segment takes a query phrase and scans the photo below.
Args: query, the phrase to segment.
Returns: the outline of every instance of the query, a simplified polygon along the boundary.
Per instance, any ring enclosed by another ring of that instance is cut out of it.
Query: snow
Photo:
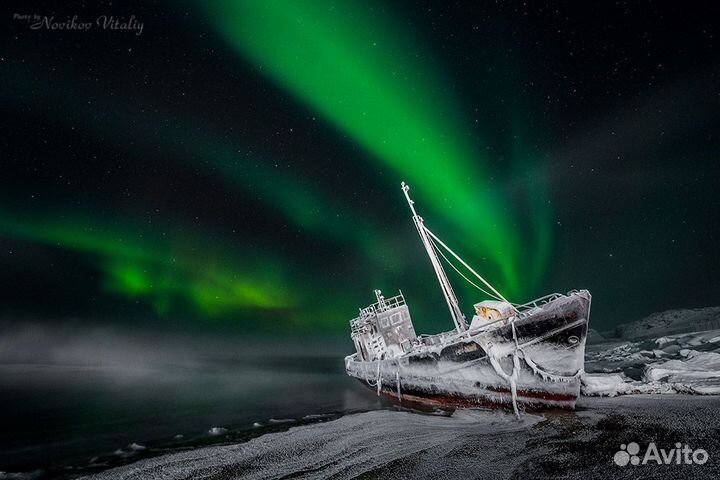
[[[660,394],[687,393],[705,395],[720,394],[720,329],[671,335],[666,334],[654,339],[622,342],[618,344],[605,344],[588,348],[586,364],[586,373],[582,380],[582,393],[586,395],[611,396],[626,394],[651,393]]]
[[[523,443],[517,441],[516,433],[526,432],[544,418],[526,413],[519,420],[509,413],[502,411],[470,410],[458,410],[452,417],[414,414],[407,412],[381,410],[343,416],[335,421],[293,427],[286,431],[264,435],[241,444],[201,448],[145,460],[97,474],[92,478],[117,480],[130,479],[231,478],[257,479],[293,477],[312,478],[356,478],[372,472],[377,468],[418,455],[422,456],[430,452],[454,457],[465,448],[469,441],[480,441],[484,437],[488,443],[513,459],[522,454]],[[424,478],[437,478],[442,471],[427,471]],[[471,455],[484,461],[483,452]],[[495,459],[493,463],[501,463],[503,459]],[[448,464],[439,464],[446,470]]]
[[[583,383],[582,392],[586,395],[593,395],[613,397],[627,392],[627,377],[621,374],[585,374],[583,377]]]
[[[85,477],[89,480],[271,479],[348,480],[357,478],[438,479],[461,479],[556,478],[583,480],[594,478],[630,479],[641,478],[718,478],[719,466],[712,461],[712,452],[720,451],[720,441],[717,434],[717,415],[720,397],[681,395],[623,396],[615,398],[586,397],[580,401],[583,408],[571,413],[543,412],[544,418],[525,414],[519,422],[508,412],[458,410],[451,417],[414,414],[401,411],[380,410],[341,417],[331,421],[291,427],[288,431],[267,433],[240,444],[211,446],[150,458]],[[710,451],[711,461],[698,469],[683,465],[617,466],[611,459],[622,443],[628,441],[645,442],[654,441],[666,449],[678,441]]]
[[[701,352],[683,349],[679,353],[684,359],[671,360],[658,364],[649,366],[645,373],[646,380],[655,382],[664,381],[673,384],[686,385],[694,393],[720,393],[720,354],[713,352]]]

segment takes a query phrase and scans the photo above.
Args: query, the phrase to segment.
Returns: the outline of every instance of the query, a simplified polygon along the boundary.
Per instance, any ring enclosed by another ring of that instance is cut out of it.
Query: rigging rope
[[[473,282],[454,265],[445,255],[438,247],[434,240],[431,237],[430,240],[431,244],[435,250],[445,261],[448,265],[464,279],[473,286],[485,294],[497,300],[502,301],[501,298],[487,291]]]
[[[436,241],[466,268],[476,277],[480,280],[501,299],[506,302],[509,303],[501,294],[461,258],[431,231],[423,225],[422,227],[429,236]]]

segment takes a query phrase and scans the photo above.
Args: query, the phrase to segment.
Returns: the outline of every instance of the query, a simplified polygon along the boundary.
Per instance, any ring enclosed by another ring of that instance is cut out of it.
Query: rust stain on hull
[[[400,396],[395,390],[383,388],[379,391],[384,397],[395,403],[423,410],[439,409],[452,411],[464,408],[512,408],[512,398],[510,389],[495,388],[496,395],[487,395],[467,396],[448,394],[410,394],[401,392]],[[518,403],[530,408],[537,407],[556,407],[568,409],[574,408],[578,396],[570,394],[560,394],[531,390],[520,390],[516,391]]]

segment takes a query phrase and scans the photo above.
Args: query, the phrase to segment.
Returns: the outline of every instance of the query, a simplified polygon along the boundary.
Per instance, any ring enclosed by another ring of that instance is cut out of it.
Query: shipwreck
[[[431,231],[417,213],[407,185],[403,182],[402,187],[418,233],[432,265],[455,326],[451,331],[430,335],[418,335],[413,325],[409,308],[402,293],[386,299],[379,290],[375,290],[376,302],[359,310],[359,315],[350,321],[351,335],[357,351],[344,359],[347,374],[358,379],[382,395],[409,406],[447,410],[488,406],[511,406],[517,415],[519,407],[547,407],[574,408],[579,395],[584,365],[584,355],[592,295],[586,290],[574,290],[566,294],[554,293],[523,304],[516,304],[509,301]],[[474,305],[474,314],[469,324],[459,306],[457,298],[441,263],[441,258],[489,298]],[[455,266],[453,260],[458,263],[483,286],[478,285]]]

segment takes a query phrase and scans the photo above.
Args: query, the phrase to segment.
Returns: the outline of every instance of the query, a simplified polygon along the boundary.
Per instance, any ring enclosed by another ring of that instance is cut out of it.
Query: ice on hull
[[[346,369],[348,374],[362,381],[379,393],[410,406],[417,405],[440,408],[466,408],[513,404],[513,389],[516,402],[523,405],[574,408],[581,387],[580,378],[583,372],[585,344],[587,334],[590,296],[586,290],[565,295],[555,295],[544,304],[529,307],[501,325],[492,325],[460,333],[452,332],[441,334],[442,344],[432,345],[438,336],[419,338],[421,343],[408,353],[394,358],[365,361],[357,353],[346,357]]]
[[[409,195],[409,186],[402,182],[402,189],[411,211],[414,223],[435,273],[455,327],[453,331],[432,335],[417,336],[402,292],[387,300],[378,289],[374,291],[378,302],[360,309],[358,317],[350,321],[352,338],[357,352],[345,359],[347,374],[365,382],[382,394],[404,401],[448,408],[471,407],[492,404],[511,404],[517,416],[519,404],[573,408],[580,391],[591,299],[590,293],[585,290],[547,296],[523,305],[513,304],[426,227],[423,218],[419,216]],[[475,314],[469,325],[459,306],[457,298],[441,263],[441,258],[466,281],[490,298],[474,305]],[[465,274],[452,261],[459,263]]]

